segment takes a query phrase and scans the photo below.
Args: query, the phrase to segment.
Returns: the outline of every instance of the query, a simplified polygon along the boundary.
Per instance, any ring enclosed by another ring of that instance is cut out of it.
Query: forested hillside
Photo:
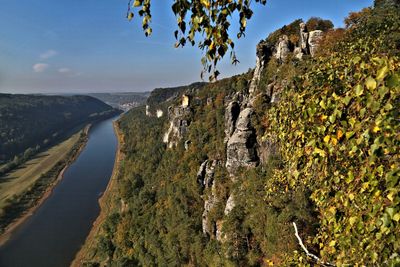
[[[299,20],[273,33],[257,46],[257,65],[254,71],[189,90],[157,107],[169,115],[157,117],[146,113],[144,107],[137,108],[124,115],[118,123],[125,137],[122,151],[125,155],[113,195],[112,209],[84,262],[88,266],[397,266],[400,262],[400,120],[400,4],[398,0],[375,1],[375,6],[348,15],[345,29],[333,29],[328,21],[315,18],[304,23]]]
[[[0,94],[0,161],[12,160],[14,156],[25,152],[27,149],[34,150],[44,146],[66,132],[83,123],[117,113],[114,109],[108,105],[94,98],[86,96],[73,96],[69,97],[53,96],[23,95]]]

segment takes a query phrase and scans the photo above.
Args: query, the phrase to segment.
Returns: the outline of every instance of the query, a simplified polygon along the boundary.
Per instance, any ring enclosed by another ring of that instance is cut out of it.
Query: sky
[[[127,22],[126,15],[128,0],[11,0],[0,0],[0,93],[47,93],[51,94],[68,93],[113,92],[132,92],[148,91],[156,88],[183,85],[199,81],[202,68],[200,61],[202,53],[197,47],[174,48],[175,18],[171,10],[172,0],[152,0],[152,21],[153,33],[151,37],[145,38],[141,28],[141,23],[136,15],[132,22]],[[320,17],[331,20],[337,28],[343,26],[343,20],[350,11],[357,11],[372,4],[374,0],[269,0],[266,6],[257,5],[253,0],[254,16],[248,23],[246,37],[236,41],[236,54],[241,64],[234,66],[230,64],[229,55],[219,64],[220,78],[242,73],[255,66],[255,49],[258,42],[267,37],[269,33],[299,18],[306,20],[311,17]],[[232,34],[236,33],[239,28],[233,27]]]

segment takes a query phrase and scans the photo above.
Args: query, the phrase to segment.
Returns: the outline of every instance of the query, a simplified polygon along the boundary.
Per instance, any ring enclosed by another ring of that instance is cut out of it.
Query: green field
[[[23,164],[21,167],[16,169],[0,179],[0,210],[7,204],[7,200],[14,196],[18,196],[24,192],[38,180],[40,176],[53,168],[60,160],[64,159],[73,147],[78,142],[81,132],[80,131],[61,143],[37,155],[32,159]]]

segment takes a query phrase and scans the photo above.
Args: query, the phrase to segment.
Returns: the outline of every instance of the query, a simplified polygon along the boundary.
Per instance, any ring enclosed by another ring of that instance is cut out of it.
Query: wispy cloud
[[[58,53],[57,51],[53,50],[47,50],[47,51],[41,54],[40,53],[40,58],[43,59],[48,59],[57,55]]]
[[[58,72],[61,73],[66,74],[71,73],[71,69],[67,68],[62,68],[58,69]]]
[[[39,73],[44,72],[49,66],[48,64],[42,63],[36,63],[38,64],[34,64],[33,67],[32,66],[34,72]]]

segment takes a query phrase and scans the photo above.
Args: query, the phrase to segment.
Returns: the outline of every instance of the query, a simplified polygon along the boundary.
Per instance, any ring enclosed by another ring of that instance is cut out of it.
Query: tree
[[[251,0],[174,0],[172,6],[172,10],[176,17],[177,21],[177,29],[174,34],[176,39],[175,47],[182,47],[189,43],[193,46],[197,43],[200,49],[204,51],[204,55],[201,61],[203,65],[204,69],[201,76],[203,77],[204,72],[212,73],[210,80],[216,79],[219,73],[216,69],[216,65],[224,56],[229,50],[232,64],[238,63],[234,50],[235,45],[229,34],[229,30],[231,25],[230,20],[235,13],[239,15],[238,21],[240,26],[237,35],[238,39],[244,36],[248,20],[252,17]],[[152,29],[150,25],[151,19],[151,0],[129,0],[127,15],[128,20],[132,20],[134,16],[133,8],[137,10],[137,14],[142,18],[142,24],[143,30],[146,36],[151,35]],[[266,0],[255,0],[255,2],[264,5],[266,4]]]
[[[325,32],[329,30],[334,28],[334,27],[333,23],[329,20],[325,20],[321,18],[317,17],[312,17],[307,21],[306,26],[309,31],[320,30],[324,31]]]

